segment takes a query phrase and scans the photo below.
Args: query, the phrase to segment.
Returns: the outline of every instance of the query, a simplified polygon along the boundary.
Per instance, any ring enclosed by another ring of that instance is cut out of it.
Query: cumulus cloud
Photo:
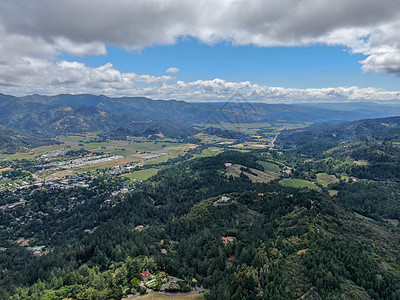
[[[175,74],[179,73],[180,69],[176,67],[172,67],[168,68],[165,72],[165,73],[170,74]]]
[[[218,78],[211,80],[198,80],[190,82],[176,81],[170,76],[154,76],[120,72],[110,63],[94,68],[88,66],[82,63],[65,61],[52,62],[43,59],[23,58],[17,65],[0,68],[0,86],[2,92],[17,95],[24,95],[28,93],[35,93],[51,95],[63,93],[69,93],[78,94],[83,93],[102,94],[110,96],[124,96],[128,95],[145,96],[155,99],[179,99],[189,101],[224,101],[236,94],[242,95],[247,101],[254,102],[279,103],[307,102],[311,100],[316,101],[381,100],[400,100],[400,92],[392,92],[374,88],[344,87],[313,89],[297,89],[278,87],[271,87],[255,84],[248,81],[240,82],[230,82]]]
[[[13,94],[30,93],[43,93],[47,94],[68,93],[102,93],[111,95],[119,93],[130,93],[139,91],[135,84],[140,83],[149,86],[154,85],[160,87],[173,78],[169,76],[160,76],[142,75],[134,73],[123,73],[116,69],[112,64],[108,63],[97,68],[93,68],[79,62],[60,61],[54,62],[42,59],[28,58],[22,58],[16,65],[0,68],[0,87],[3,86],[2,91]]]
[[[334,3],[330,0],[256,0],[252,1],[238,0],[205,0],[201,1],[159,0],[137,0],[133,1],[119,0],[43,0],[39,1],[25,0],[5,0],[0,2],[0,86],[8,88],[3,90],[17,93],[40,92],[53,93],[62,92],[87,92],[117,94],[139,93],[159,97],[169,97],[187,99],[220,99],[239,89],[251,99],[263,100],[296,98],[325,99],[398,99],[398,92],[388,92],[376,89],[362,89],[355,87],[324,89],[289,89],[260,86],[245,82],[232,83],[217,79],[211,81],[173,82],[170,76],[155,76],[121,72],[109,64],[94,69],[80,63],[60,60],[63,54],[78,56],[106,54],[108,45],[131,50],[141,49],[150,46],[174,44],[179,38],[191,36],[206,44],[228,42],[237,45],[255,45],[261,47],[286,46],[306,46],[316,44],[341,45],[352,53],[361,53],[367,57],[360,62],[364,71],[381,71],[400,75],[400,0],[338,0]],[[176,74],[179,69],[172,67],[165,74]]]
[[[97,42],[83,43],[77,43],[62,37],[55,39],[55,47],[61,52],[71,54],[75,56],[94,55],[105,55],[107,52],[105,45],[102,43]]]
[[[400,100],[400,92],[393,92],[375,88],[343,87],[314,89],[300,89],[277,87],[270,87],[262,85],[254,84],[248,81],[242,82],[228,82],[221,79],[217,78],[212,80],[199,80],[187,83],[180,80],[174,84],[164,85],[155,91],[154,89],[147,89],[143,91],[151,96],[157,93],[167,98],[178,98],[190,101],[223,101],[235,95],[240,94],[248,101],[253,102],[265,102],[272,103],[277,102],[282,103],[303,102],[307,102],[311,100],[318,101],[330,101],[367,100]]]
[[[400,55],[400,2],[396,0],[337,0],[334,4],[329,0],[266,0],[243,1],[221,0],[186,1],[138,0],[134,1],[118,0],[111,1],[105,0],[60,0],[56,2],[49,0],[36,1],[28,0],[6,0],[0,2],[0,29],[9,36],[32,39],[44,46],[53,46],[55,50],[64,51],[74,55],[105,54],[105,45],[113,45],[130,49],[139,49],[147,46],[173,44],[179,37],[192,36],[207,44],[225,41],[238,45],[252,44],[265,47],[309,45],[320,43],[348,47],[353,53],[362,53],[370,57],[361,62],[365,71],[385,71],[399,73],[400,65],[398,59],[391,59]]]

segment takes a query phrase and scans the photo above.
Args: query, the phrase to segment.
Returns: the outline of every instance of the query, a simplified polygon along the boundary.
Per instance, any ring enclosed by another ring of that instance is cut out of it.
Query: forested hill
[[[29,136],[31,131],[40,132],[40,136],[47,138],[62,134],[70,134],[92,132],[99,132],[106,138],[124,139],[128,136],[134,136],[153,137],[164,136],[170,138],[186,138],[197,132],[192,125],[178,121],[164,120],[144,118],[142,114],[124,113],[111,113],[94,106],[89,106],[81,104],[70,106],[62,104],[47,104],[39,102],[29,101],[25,99],[2,95],[0,98],[0,124],[14,130],[23,131]],[[0,149],[4,148],[2,143]]]
[[[170,121],[160,120],[144,120],[142,121],[137,121],[126,124],[123,126],[100,134],[101,137],[112,140],[125,140],[129,137],[148,137],[152,139],[168,138],[183,139],[189,138],[199,132],[193,125],[187,123]]]
[[[293,149],[301,153],[308,154],[316,154],[338,146],[342,143],[360,141],[381,141],[398,139],[400,136],[400,117],[387,117],[389,118],[368,119],[348,122],[336,123],[315,124],[305,128],[299,129],[281,131],[277,139],[276,144],[287,149]]]
[[[161,171],[148,182],[138,186],[133,192],[111,199],[109,194],[101,195],[98,191],[106,191],[121,183],[121,177],[95,179],[99,186],[94,189],[58,190],[53,189],[34,191],[29,202],[21,211],[38,208],[46,212],[44,221],[21,227],[21,232],[38,244],[48,245],[51,250],[46,256],[34,257],[9,239],[4,246],[8,250],[0,252],[2,270],[0,295],[5,299],[10,295],[15,295],[11,299],[121,299],[124,290],[137,291],[141,289],[137,283],[144,267],[153,273],[164,272],[210,289],[207,299],[351,299],[400,299],[400,278],[398,241],[400,236],[397,229],[375,221],[359,217],[342,206],[323,191],[285,187],[277,183],[254,183],[244,174],[236,177],[226,174],[226,164],[234,164],[262,172],[264,168],[260,161],[266,157],[261,153],[245,153],[229,151],[216,156],[185,161]],[[68,210],[59,209],[71,194],[79,200],[88,199],[80,205]],[[50,205],[58,202],[57,210]]]
[[[45,137],[34,131],[24,132],[19,131],[7,128],[1,125],[0,126],[0,153],[8,154],[12,153],[29,151],[30,149],[38,147],[55,143],[55,141]]]
[[[400,138],[400,117],[389,117],[391,118],[371,119],[335,124],[316,124],[306,128],[293,130],[286,130],[281,132],[277,139],[276,144],[285,149],[304,155],[309,159],[309,163],[303,165],[302,168],[305,173],[310,172],[314,166],[312,161],[322,159],[329,172],[339,174],[343,172],[358,179],[391,182],[400,182],[400,150],[399,146]],[[400,204],[396,204],[391,211],[400,211],[396,207]],[[374,193],[371,197],[376,197]]]
[[[112,129],[125,123],[130,119],[126,116],[122,116],[108,113],[92,106],[80,105],[76,106],[56,105],[49,105],[36,102],[28,102],[19,98],[6,98],[2,97],[0,100],[0,124],[12,128],[19,130],[36,130],[42,132],[43,135],[50,134],[75,133],[90,131],[104,131]]]

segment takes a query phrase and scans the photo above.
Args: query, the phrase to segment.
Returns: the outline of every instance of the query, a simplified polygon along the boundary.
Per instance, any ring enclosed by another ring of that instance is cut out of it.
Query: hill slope
[[[44,137],[37,132],[32,131],[30,132],[21,132],[11,129],[5,127],[0,124],[0,153],[7,154],[12,154],[18,152],[26,152],[30,149],[51,144],[56,142],[48,138]]]
[[[60,104],[52,104],[32,101],[22,98],[0,95],[0,124],[18,130],[33,130],[38,131],[45,136],[53,136],[61,134],[67,134],[91,132],[98,132],[102,133],[104,137],[120,139],[126,139],[126,136],[144,136],[146,137],[159,134],[171,138],[185,138],[197,132],[192,125],[177,121],[165,120],[161,121],[142,117],[144,114],[122,113],[111,113],[94,106],[90,106],[79,104],[71,106]]]
[[[387,117],[389,118],[368,119],[349,122],[337,123],[315,124],[309,127],[300,129],[282,131],[276,140],[276,144],[287,149],[294,149],[299,152],[305,154],[309,154],[317,152],[322,152],[337,146],[342,143],[359,141],[374,140],[384,141],[385,140],[392,140],[400,136],[400,117]]]
[[[363,299],[397,299],[400,295],[400,259],[398,245],[400,237],[398,228],[357,215],[336,203],[327,194],[313,190],[284,187],[276,183],[252,183],[247,177],[229,177],[223,173],[227,163],[239,164],[246,168],[264,170],[258,162],[263,156],[250,153],[226,152],[215,157],[203,158],[185,162],[160,172],[139,188],[121,197],[108,201],[109,195],[98,195],[98,189],[87,191],[85,197],[95,196],[90,201],[62,214],[50,207],[46,210],[46,222],[29,225],[24,230],[31,238],[52,248],[51,252],[41,257],[25,257],[24,265],[12,259],[20,248],[7,240],[8,251],[0,252],[4,271],[0,276],[2,285],[18,294],[20,299],[45,298],[120,299],[125,288],[136,291],[138,274],[145,268],[155,273],[161,270],[189,282],[198,283],[210,289],[209,299],[340,299],[358,298]],[[52,204],[52,199],[58,199],[63,191],[43,190],[32,199],[32,207],[44,199]],[[86,228],[96,228],[93,232],[84,234]],[[20,287],[13,291],[13,284]],[[108,183],[99,177],[99,182]],[[3,296],[9,292],[3,289]]]

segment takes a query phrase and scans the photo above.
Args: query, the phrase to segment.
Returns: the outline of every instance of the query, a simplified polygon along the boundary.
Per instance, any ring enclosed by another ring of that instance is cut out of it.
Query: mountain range
[[[124,139],[128,136],[138,136],[158,138],[162,136],[170,138],[187,138],[199,132],[199,127],[208,124],[213,125],[221,123],[237,124],[242,123],[271,123],[278,122],[293,123],[302,122],[321,123],[329,121],[346,121],[400,114],[400,109],[395,104],[383,105],[360,102],[351,104],[347,103],[333,105],[328,103],[314,104],[293,104],[289,105],[279,104],[251,103],[238,96],[224,103],[220,102],[197,103],[172,100],[154,100],[143,97],[130,97],[114,98],[87,94],[75,95],[66,94],[53,96],[32,95],[23,97],[18,97],[0,94],[0,125],[4,126],[3,130],[12,130],[14,138],[11,142],[2,142],[2,151],[21,151],[27,145],[41,145],[48,144],[56,135],[92,132],[99,132],[103,138],[118,139]],[[35,143],[29,143],[27,139],[35,139]],[[302,136],[298,135],[296,139]]]
[[[93,106],[103,111],[113,114],[123,114],[130,113],[137,117],[144,118],[170,120],[192,123],[243,122],[273,122],[277,121],[312,122],[321,122],[329,120],[353,120],[374,117],[385,117],[400,114],[400,109],[395,104],[387,105],[359,102],[355,104],[343,103],[330,104],[326,103],[290,104],[270,104],[249,102],[239,96],[235,97],[225,102],[208,102],[200,103],[171,100],[154,100],[143,97],[131,97],[113,98],[101,95],[100,96],[87,94],[76,95],[62,94],[63,95],[49,96],[33,95],[22,97],[16,97],[4,95],[0,95],[0,104],[3,109],[3,113],[8,113],[11,104],[14,111],[28,107],[33,111],[45,106],[56,107],[73,107],[81,105]]]

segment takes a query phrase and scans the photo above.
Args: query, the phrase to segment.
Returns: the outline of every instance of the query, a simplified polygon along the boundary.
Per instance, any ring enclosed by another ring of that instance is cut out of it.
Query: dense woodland
[[[205,298],[210,299],[344,299],[400,299],[400,232],[398,224],[400,220],[399,150],[397,142],[397,127],[388,120],[373,123],[352,123],[352,130],[343,129],[342,125],[328,125],[319,129],[302,129],[298,139],[292,139],[294,132],[283,133],[279,143],[288,150],[225,151],[216,156],[193,158],[209,146],[203,145],[179,157],[157,164],[148,164],[142,168],[163,167],[156,175],[141,183],[137,182],[129,192],[117,194],[129,180],[125,177],[106,173],[91,177],[87,187],[77,187],[72,189],[36,188],[23,189],[17,198],[9,191],[0,191],[0,205],[8,205],[24,198],[25,204],[12,209],[5,208],[0,214],[1,239],[0,264],[0,299],[120,299],[128,293],[145,293],[140,284],[140,272],[146,269],[154,274],[163,273],[182,279],[181,291],[189,291],[192,285],[206,288]],[[249,177],[265,171],[266,162],[289,172],[281,172],[275,179],[265,183],[253,182]],[[283,186],[280,179],[315,181],[315,189]],[[20,245],[22,236],[32,246],[45,245],[46,255],[32,255],[32,251]],[[324,185],[317,180],[319,174],[328,174],[338,180]],[[26,174],[18,169],[3,174],[8,177],[25,178]],[[367,134],[369,129],[386,124],[380,136]],[[240,165],[240,176],[229,175],[228,165]],[[89,153],[84,150],[70,150],[66,156],[81,157]],[[21,159],[18,166],[27,170],[34,167]],[[28,216],[30,222],[20,222],[22,216]],[[222,130],[217,135],[232,134]]]
[[[137,282],[141,270],[145,268],[154,272],[163,271],[188,281],[194,278],[209,291],[207,297],[211,299],[293,299],[305,295],[312,297],[317,295],[325,299],[336,299],[342,295],[359,295],[376,299],[399,299],[399,253],[395,245],[399,240],[399,230],[391,227],[385,246],[375,243],[374,233],[357,234],[360,230],[367,231],[375,227],[389,232],[382,218],[398,218],[398,210],[390,209],[399,207],[392,193],[398,191],[397,186],[383,186],[366,183],[341,183],[333,187],[339,190],[338,201],[333,202],[327,194],[317,191],[284,187],[277,183],[255,184],[245,177],[227,177],[223,172],[226,162],[240,164],[248,168],[264,170],[258,161],[265,157],[262,153],[248,154],[230,151],[217,156],[181,162],[161,171],[149,181],[140,185],[130,194],[114,197],[116,205],[106,204],[104,196],[98,197],[87,189],[62,191],[36,191],[31,194],[29,206],[25,206],[25,210],[41,211],[47,215],[45,221],[19,230],[18,235],[35,238],[38,244],[46,244],[53,250],[45,256],[34,257],[26,250],[13,244],[12,237],[3,232],[2,241],[9,239],[6,251],[0,252],[1,274],[1,298],[24,299],[120,299],[127,288],[140,291]],[[53,208],[62,206],[70,197],[73,192],[78,203],[82,198],[91,200],[61,213]],[[91,184],[96,186],[99,194],[112,186],[119,185],[119,180],[100,178]],[[377,223],[355,220],[351,210],[375,218]],[[229,196],[230,202],[223,205],[214,204],[223,195]],[[223,244],[222,236],[234,237],[233,242]],[[168,249],[166,256],[160,252],[161,247]],[[0,224],[7,224],[13,220],[2,219]],[[139,225],[144,225],[144,231],[134,230]],[[386,270],[381,266],[390,263],[391,267]],[[90,234],[84,232],[88,229],[96,229]],[[296,160],[288,154],[287,161]],[[379,194],[379,200],[370,196]]]

